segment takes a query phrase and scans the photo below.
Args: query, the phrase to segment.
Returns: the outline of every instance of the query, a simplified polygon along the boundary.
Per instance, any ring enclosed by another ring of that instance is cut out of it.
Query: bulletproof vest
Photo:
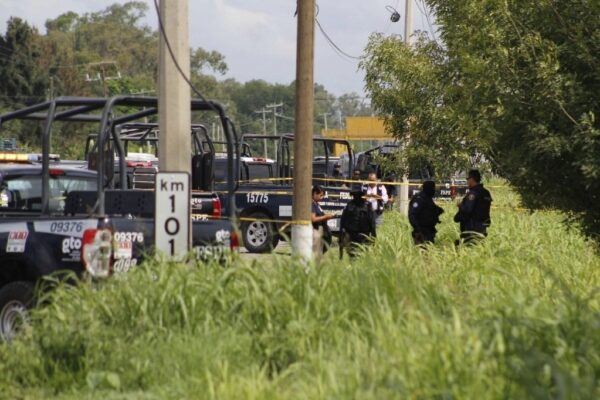
[[[377,199],[378,209],[377,211],[382,211],[384,206],[383,200],[379,199],[378,201]],[[381,197],[383,193],[382,186],[383,185],[377,185],[377,195]]]
[[[377,209],[373,210],[374,211],[378,213],[382,212],[384,208],[384,204],[383,200],[379,199],[377,201]],[[382,190],[383,185],[377,183],[376,188],[376,194],[381,197],[383,193],[383,188]],[[362,189],[366,191],[370,187],[366,184],[362,186]]]
[[[481,188],[477,195],[477,201],[475,206],[474,213],[475,219],[482,222],[485,226],[489,226],[491,223],[490,211],[492,199],[490,193],[485,188]]]
[[[348,232],[355,233],[368,233],[371,222],[371,216],[369,212],[369,204],[366,202],[361,205],[357,205],[353,202],[350,202],[347,207],[348,207],[348,220],[347,225],[345,228]]]
[[[438,209],[434,203],[432,199],[422,192],[419,192],[412,198],[409,204],[409,214],[413,214],[413,203],[418,202],[420,206],[420,211],[418,215],[415,214],[414,216],[422,228],[428,228],[433,227],[437,224],[439,215]]]

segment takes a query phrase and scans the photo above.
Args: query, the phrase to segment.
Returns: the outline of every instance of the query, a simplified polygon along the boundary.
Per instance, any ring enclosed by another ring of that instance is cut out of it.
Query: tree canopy
[[[122,4],[114,4],[101,11],[82,14],[68,12],[45,22],[46,34],[41,34],[20,18],[10,18],[5,36],[0,35],[0,108],[9,109],[59,96],[110,96],[120,94],[136,94],[157,95],[158,63],[158,32],[142,23],[149,7],[143,1],[132,1]],[[217,100],[226,106],[229,115],[243,132],[273,132],[274,118],[272,112],[268,113],[264,124],[259,111],[269,104],[281,104],[276,113],[277,132],[292,132],[294,128],[295,84],[270,83],[262,80],[253,80],[241,83],[230,78],[222,79],[228,70],[225,56],[216,50],[190,48],[191,82],[205,97]],[[322,114],[336,114],[353,115],[366,109],[359,102],[349,100],[350,94],[337,99],[321,85],[315,83],[315,133],[324,126]],[[10,135],[18,135],[21,142],[30,143],[35,135],[33,131],[22,136],[16,128]],[[69,132],[63,132],[65,146],[69,146]],[[338,122],[332,122],[330,126],[337,126]]]
[[[526,205],[533,208],[554,208],[562,210],[581,222],[588,233],[597,235],[600,231],[600,128],[597,119],[600,102],[600,2],[577,0],[566,3],[553,0],[526,1],[462,0],[425,0],[436,16],[440,43],[418,34],[414,46],[408,47],[398,38],[372,35],[362,65],[366,72],[366,87],[378,112],[386,117],[388,128],[406,143],[412,154],[426,155],[440,167],[449,170],[461,166],[476,152],[483,153],[492,163],[495,172],[505,177],[518,189]]]

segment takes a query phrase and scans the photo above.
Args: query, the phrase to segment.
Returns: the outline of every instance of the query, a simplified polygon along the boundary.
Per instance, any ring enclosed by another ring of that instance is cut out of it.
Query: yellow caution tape
[[[201,215],[197,214],[194,216],[192,216],[192,219],[197,221],[208,220],[230,220],[248,222],[252,222],[256,221],[263,222],[283,224],[294,225],[308,225],[313,223],[309,220],[290,220],[262,218],[242,217],[231,218],[227,216],[215,216],[204,214]],[[194,217],[199,218],[201,219],[194,219]]]
[[[240,217],[236,219],[244,222],[253,222],[258,221],[260,222],[279,223],[291,225],[308,225],[312,224],[312,221],[308,220],[289,220],[267,219],[263,219],[247,217]]]
[[[310,179],[314,181],[341,183],[357,184],[366,185],[371,181],[363,180],[341,179],[337,178],[332,178],[314,177]],[[248,183],[273,182],[278,181],[293,181],[294,177],[282,177],[280,178],[259,178],[244,180],[239,180],[237,183],[241,184]],[[378,184],[382,184],[388,186],[421,186],[423,182],[399,182],[381,181],[377,181]],[[489,188],[510,188],[510,186],[504,185],[485,186]],[[453,184],[453,186],[461,187],[465,187],[465,184]],[[436,183],[439,185],[447,185],[444,183]],[[216,182],[223,184],[227,182]]]

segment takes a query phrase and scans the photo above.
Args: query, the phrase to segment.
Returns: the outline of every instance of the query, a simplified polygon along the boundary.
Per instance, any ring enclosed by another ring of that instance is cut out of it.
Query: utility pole
[[[54,76],[50,76],[50,80],[49,87],[47,94],[47,100],[50,100],[54,99]]]
[[[414,0],[406,0],[405,9],[405,17],[404,36],[404,40],[407,45],[410,45],[410,37],[412,33],[412,1]]]
[[[331,114],[328,113],[323,113],[319,115],[323,116],[324,120],[324,130],[327,131],[328,129],[327,116]]]
[[[191,165],[189,158],[189,140],[191,121],[191,114],[190,107],[191,99],[190,88],[178,70],[175,63],[174,58],[185,76],[190,76],[190,60],[188,22],[188,0],[160,0],[160,12],[164,33],[160,35],[159,70],[159,127],[160,131],[159,142],[159,169],[163,171],[173,171],[190,173]],[[173,53],[172,57],[167,46],[167,40]]]
[[[293,202],[292,211],[294,223],[292,225],[292,252],[306,261],[311,261],[313,257],[312,247],[313,239],[313,231],[311,223],[311,206],[312,202],[311,191],[313,149],[312,145],[314,101],[314,43],[315,21],[315,0],[297,0],[297,52],[296,75],[296,100],[294,154],[294,175]]]
[[[262,114],[263,128],[263,135],[267,136],[266,123],[266,113],[269,111],[264,108],[263,109],[258,111],[254,111],[254,113]],[[263,147],[264,157],[268,159],[268,149],[267,138],[263,139]]]
[[[265,108],[274,110],[273,111],[273,135],[277,137],[277,108],[281,108],[283,106],[283,102],[278,104],[274,103],[272,104],[266,105]]]
[[[404,215],[408,215],[409,199],[409,184],[408,175],[406,172],[402,177],[402,185],[400,186],[399,197],[399,209],[400,213]],[[412,33],[412,0],[406,0],[405,13],[404,40],[406,45],[410,47],[410,37]],[[401,147],[405,147],[408,143],[403,143]],[[408,168],[408,165],[405,166]]]
[[[104,61],[100,62],[86,64],[93,70],[96,69],[100,70],[94,74],[86,73],[85,79],[87,82],[100,81],[102,85],[103,95],[104,97],[108,97],[108,89],[106,81],[110,80],[121,79],[121,74],[116,63],[113,61]],[[111,76],[107,70],[107,66],[113,66],[115,74]]]

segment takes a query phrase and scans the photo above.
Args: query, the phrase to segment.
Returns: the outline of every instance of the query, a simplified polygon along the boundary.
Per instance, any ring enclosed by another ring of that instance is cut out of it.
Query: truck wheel
[[[23,281],[16,281],[7,284],[0,289],[0,339],[8,341],[15,337],[23,327],[29,323],[28,310],[33,304],[34,297],[33,284]]]
[[[261,221],[269,218],[268,216],[262,213],[255,213],[248,216],[256,221],[247,221],[242,224],[242,234],[244,246],[250,253],[264,253],[272,249],[275,241],[273,225],[269,222]]]

